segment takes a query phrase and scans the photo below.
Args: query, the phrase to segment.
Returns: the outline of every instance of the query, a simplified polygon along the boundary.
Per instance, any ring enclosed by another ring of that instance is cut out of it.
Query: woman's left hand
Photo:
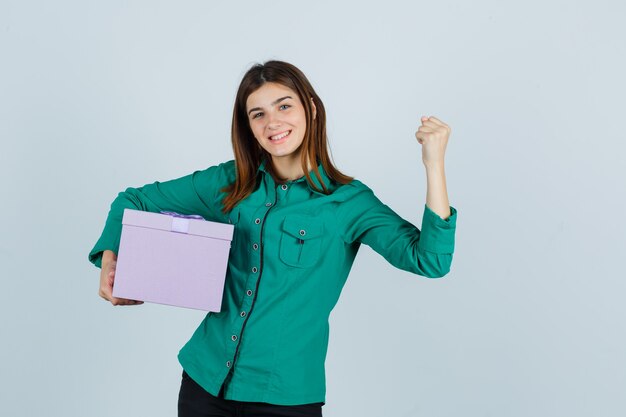
[[[443,164],[444,160],[445,152],[451,130],[448,125],[433,116],[427,117],[423,116],[421,119],[422,124],[418,129],[415,134],[418,141],[422,146],[422,157],[423,163],[427,166],[430,164]]]

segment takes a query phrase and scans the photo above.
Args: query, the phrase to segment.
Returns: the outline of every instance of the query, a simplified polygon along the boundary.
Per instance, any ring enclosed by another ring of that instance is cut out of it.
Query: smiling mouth
[[[271,136],[268,138],[272,141],[278,141],[288,136],[291,132],[291,130],[289,130],[273,136]]]

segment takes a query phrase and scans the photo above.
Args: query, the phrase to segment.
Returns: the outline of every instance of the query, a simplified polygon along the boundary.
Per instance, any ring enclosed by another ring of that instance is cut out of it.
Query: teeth
[[[291,132],[289,131],[288,131],[276,136],[271,136],[270,139],[273,140],[278,140],[286,136]]]

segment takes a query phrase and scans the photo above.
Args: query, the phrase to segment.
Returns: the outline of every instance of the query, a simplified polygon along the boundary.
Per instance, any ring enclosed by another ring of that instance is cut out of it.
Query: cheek
[[[306,116],[304,112],[299,115],[299,124],[303,129],[306,128]]]
[[[258,145],[262,147],[266,145],[258,138],[261,136],[257,136],[255,133],[255,140]]]
[[[250,128],[254,136],[258,141],[263,134],[263,129],[256,124],[254,123],[250,123]]]

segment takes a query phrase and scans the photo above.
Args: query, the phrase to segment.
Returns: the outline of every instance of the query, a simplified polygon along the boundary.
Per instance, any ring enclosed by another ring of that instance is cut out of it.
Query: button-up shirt
[[[107,249],[118,252],[123,210],[127,208],[156,212],[164,210],[187,214],[199,214],[208,220],[234,224],[235,228],[229,258],[221,311],[208,313],[190,339],[179,352],[178,359],[184,370],[205,390],[216,396],[224,386],[224,398],[233,400],[265,402],[282,405],[291,405],[325,401],[325,367],[329,330],[329,316],[339,297],[361,243],[369,246],[397,268],[430,278],[442,277],[449,272],[453,255],[457,212],[450,206],[451,215],[445,221],[425,204],[421,230],[400,216],[377,198],[371,189],[357,179],[343,185],[330,180],[320,163],[318,167],[322,180],[332,193],[327,195],[312,188],[304,177],[278,184],[262,164],[258,168],[255,190],[226,215],[221,212],[222,188],[235,180],[235,163],[231,160],[174,180],[149,184],[121,192],[113,202],[102,234],[89,255],[90,261],[100,268],[102,251]],[[322,189],[316,176],[311,172],[312,181]]]

